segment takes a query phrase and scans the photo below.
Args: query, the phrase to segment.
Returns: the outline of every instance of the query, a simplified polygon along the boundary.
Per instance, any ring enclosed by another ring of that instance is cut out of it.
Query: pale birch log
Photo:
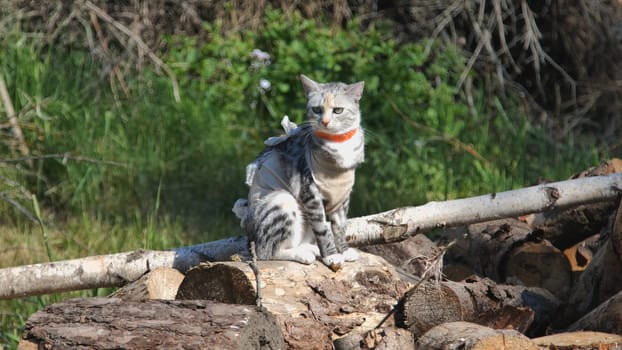
[[[49,263],[45,263],[0,269],[0,300],[21,297],[75,290],[120,286],[136,280],[149,271],[161,267],[172,267],[180,271],[184,272],[203,261],[210,261],[231,260],[231,256],[246,249],[246,237],[234,237],[215,242],[179,248],[169,251],[160,251],[140,250],[116,254],[95,256]]]
[[[504,218],[598,202],[617,200],[622,192],[622,172],[610,175],[569,180],[510,191],[442,202],[431,202],[421,206],[399,208],[381,213],[348,220],[346,228],[346,238],[351,246],[362,246],[399,241],[434,228],[456,226]],[[138,278],[151,269],[158,267],[173,267],[183,272],[203,261],[224,261],[236,254],[247,255],[247,245],[245,236],[240,236],[193,246],[179,248],[169,251],[137,251],[56,262],[0,269],[0,281],[5,281],[0,286],[0,300],[5,299],[73,290],[118,286]]]
[[[398,208],[381,213],[348,220],[346,228],[346,239],[352,246],[361,246],[399,241],[411,236],[437,228],[451,227],[517,216],[592,203],[618,199],[622,193],[622,172],[606,176],[597,176],[563,181],[475,197],[438,202],[430,202],[422,206]]]

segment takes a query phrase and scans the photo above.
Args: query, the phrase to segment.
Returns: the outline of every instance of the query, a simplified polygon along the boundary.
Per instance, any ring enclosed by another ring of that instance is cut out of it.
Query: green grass
[[[131,96],[126,97],[102,78],[100,64],[85,50],[50,46],[44,49],[18,31],[0,39],[0,70],[7,83],[33,156],[60,155],[35,161],[32,170],[23,162],[6,161],[14,157],[7,128],[1,131],[0,191],[32,214],[33,222],[10,202],[0,202],[4,214],[0,220],[0,267],[126,251],[139,248],[162,249],[213,240],[242,233],[230,209],[234,201],[245,194],[244,167],[261,150],[264,138],[280,133],[279,124],[284,113],[300,122],[305,101],[296,76],[302,72],[317,80],[366,81],[362,102],[363,118],[367,131],[366,161],[357,174],[351,217],[398,207],[511,189],[531,184],[541,178],[559,181],[608,157],[592,140],[552,139],[549,133],[530,121],[515,97],[502,100],[487,95],[484,87],[475,85],[471,109],[463,92],[455,89],[465,64],[457,49],[435,45],[427,56],[423,44],[398,44],[384,31],[371,28],[362,36],[355,21],[337,33],[294,14],[289,19],[274,11],[268,13],[261,31],[224,34],[217,24],[207,26],[211,40],[204,43],[190,37],[167,37],[168,52],[162,56],[179,78],[182,102],[174,102],[170,80],[147,69],[125,75]],[[69,296],[102,295],[107,289],[0,302],[0,342],[14,348],[27,317],[45,305]],[[270,64],[257,64],[249,53],[258,48],[270,54]],[[273,87],[266,91],[258,89],[260,79],[268,79]]]

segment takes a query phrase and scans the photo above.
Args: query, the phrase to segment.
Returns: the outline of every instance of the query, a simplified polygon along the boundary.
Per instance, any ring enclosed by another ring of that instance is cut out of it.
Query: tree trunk
[[[528,338],[514,330],[504,329],[496,330],[472,323],[464,322],[450,322],[434,327],[418,339],[416,349],[421,350],[453,349],[470,350],[495,350],[499,349],[510,350],[539,350],[537,346]]]
[[[590,263],[580,276],[579,281],[573,289],[563,313],[564,317],[562,317],[556,326],[561,328],[576,320],[617,293],[622,289],[622,200],[616,214],[614,222],[604,244],[598,250]]]
[[[334,339],[349,333],[363,333],[377,326],[407,289],[407,284],[401,281],[391,265],[379,257],[370,254],[362,253],[356,264],[344,264],[340,270],[335,272],[318,262],[308,265],[278,261],[258,261],[258,267],[261,275],[260,288],[262,306],[275,315],[288,346],[293,349],[332,349]],[[206,299],[221,302],[254,305],[257,291],[254,273],[247,263],[239,262],[206,263],[188,272],[178,291],[178,299]]]
[[[463,225],[497,219],[597,202],[613,201],[620,197],[622,186],[622,172],[607,176],[599,176],[565,181],[476,197],[442,202],[433,202],[417,207],[400,208],[381,213],[348,220],[346,226],[346,238],[353,247],[399,241],[434,228]],[[0,269],[0,281],[7,281],[0,286],[0,300],[33,295],[83,289],[119,286],[136,279],[155,267],[172,267],[184,272],[204,261],[218,261],[229,260],[234,255],[248,256],[246,237],[241,236],[162,252],[139,250],[131,252],[57,262]]]
[[[103,349],[123,348],[134,349],[170,349],[174,348],[213,349],[284,349],[283,338],[272,315],[264,310],[248,305],[243,306],[223,304],[206,301],[147,301],[139,302],[125,301],[115,298],[88,298],[69,300],[51,305],[31,316],[26,325],[20,348],[35,344],[40,349],[54,348]]]
[[[433,327],[446,322],[463,321],[470,321],[497,328],[511,328],[531,334],[538,334],[543,332],[559,305],[559,301],[549,292],[540,288],[530,288],[522,286],[496,285],[491,279],[473,279],[460,282],[447,281],[437,282],[431,281],[425,282],[407,293],[398,307],[396,314],[398,324],[408,328],[416,336],[420,336]]]
[[[462,274],[468,273],[470,268],[473,273],[488,277],[496,281],[544,288],[549,290],[559,298],[564,299],[568,294],[571,286],[572,276],[569,262],[562,252],[556,248],[552,244],[533,233],[528,225],[515,219],[505,219],[485,223],[469,225],[465,235],[459,230],[443,238],[443,240],[457,239],[456,244],[450,248],[446,255],[446,269],[451,271],[452,279],[456,277],[456,265],[461,265]]]
[[[535,344],[539,346],[541,350],[591,350],[595,349],[602,350],[618,350],[622,344],[622,336],[616,334],[612,334],[597,332],[581,332],[560,333],[538,338],[532,339]]]

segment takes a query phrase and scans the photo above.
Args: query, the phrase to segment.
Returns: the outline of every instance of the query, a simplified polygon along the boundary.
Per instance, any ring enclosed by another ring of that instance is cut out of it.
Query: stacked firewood
[[[346,263],[336,272],[317,262],[310,265],[278,261],[258,261],[255,267],[244,261],[233,261],[204,263],[183,274],[172,268],[158,268],[118,290],[108,298],[74,299],[51,305],[31,316],[24,331],[21,348],[187,348],[232,349],[586,349],[622,349],[622,204],[617,200],[539,214],[475,224],[418,235],[401,242],[365,247],[357,263]],[[603,175],[622,171],[622,160],[614,160],[577,176]]]

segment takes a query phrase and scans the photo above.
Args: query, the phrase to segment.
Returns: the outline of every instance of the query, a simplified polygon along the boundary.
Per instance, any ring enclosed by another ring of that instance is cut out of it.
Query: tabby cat
[[[286,135],[268,139],[264,150],[247,168],[246,182],[250,187],[248,199],[238,199],[233,210],[241,220],[241,226],[246,229],[250,241],[254,241],[258,259],[290,260],[308,264],[320,256],[325,264],[332,267],[339,266],[345,261],[355,261],[358,257],[356,250],[348,247],[344,237],[344,230],[350,195],[354,181],[355,168],[364,161],[364,132],[360,125],[359,101],[363,92],[364,81],[348,85],[340,82],[318,83],[301,74],[300,78],[307,98],[306,122],[299,126],[290,122],[285,116],[282,123]]]

